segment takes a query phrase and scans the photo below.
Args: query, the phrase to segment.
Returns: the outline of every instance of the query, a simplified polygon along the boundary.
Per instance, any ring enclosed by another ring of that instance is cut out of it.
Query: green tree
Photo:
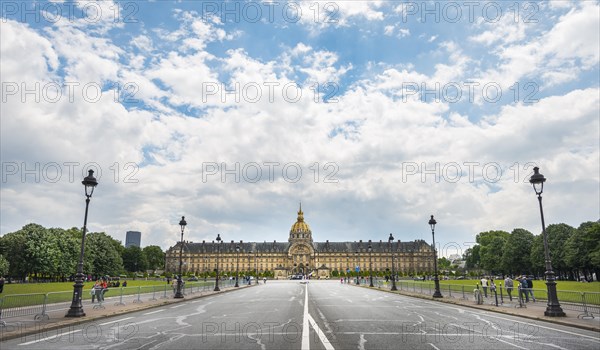
[[[502,266],[503,272],[514,274],[531,273],[532,269],[531,258],[531,248],[533,244],[534,236],[532,233],[524,229],[517,228],[512,231],[504,244],[502,258]]]
[[[4,254],[0,254],[0,277],[7,275],[9,270],[10,265],[8,261],[3,255]]]
[[[451,261],[444,257],[440,257],[442,258],[438,258],[438,270],[449,270],[451,265]]]
[[[596,276],[600,276],[600,223],[588,221],[581,224],[566,241],[564,257],[567,265],[573,270],[573,278],[577,279],[581,274],[590,279],[591,272],[596,272]]]
[[[551,260],[553,269],[557,276],[565,277],[570,269],[566,261],[565,254],[565,246],[568,239],[576,230],[575,228],[563,223],[558,224],[552,224],[548,226],[546,230]]]
[[[5,250],[3,255],[7,260],[11,262],[8,274],[13,277],[17,277],[24,280],[29,271],[27,262],[25,258],[25,246],[27,238],[24,230],[19,230],[17,231],[5,234],[2,238],[3,246]]]
[[[123,257],[123,263],[124,267],[127,271],[131,272],[146,271],[148,264],[145,255],[140,247],[134,246],[130,246],[124,250],[122,257]]]
[[[502,271],[501,261],[504,245],[510,234],[505,231],[488,231],[479,233],[476,237],[476,241],[481,247],[479,252],[480,256],[481,268],[491,273]]]
[[[84,271],[95,276],[112,275],[118,275],[123,269],[123,263],[121,255],[118,252],[114,245],[114,239],[102,232],[90,233],[86,235],[85,248],[85,260]]]
[[[545,271],[545,259],[544,254],[543,235],[538,235],[534,237],[531,247],[530,258],[532,272],[538,276],[542,276]]]
[[[164,268],[165,260],[165,254],[159,246],[154,245],[150,245],[143,248],[143,252],[146,258],[148,265],[148,269],[156,270]]]
[[[471,269],[476,269],[480,267],[480,245],[477,244],[472,247],[467,249],[463,256],[464,261],[465,259],[465,264],[466,268]]]
[[[74,232],[70,232],[59,228],[50,228],[48,232],[50,243],[53,248],[53,253],[51,257],[52,261],[52,270],[51,275],[54,276],[63,281],[69,276],[76,273],[77,265],[79,258],[81,241],[80,234],[75,236]]]

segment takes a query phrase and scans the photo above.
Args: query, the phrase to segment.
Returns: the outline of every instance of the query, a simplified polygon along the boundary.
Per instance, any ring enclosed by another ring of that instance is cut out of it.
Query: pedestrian
[[[512,301],[512,293],[511,295],[514,285],[514,283],[510,276],[507,276],[504,281],[505,283],[506,290],[509,297],[510,301]]]
[[[267,278],[265,277],[263,277],[263,281],[265,285],[266,284]]]
[[[105,279],[101,279],[103,280],[100,283],[100,288],[101,288],[97,293],[98,300],[99,302],[103,302],[104,300],[104,294],[107,290],[108,292],[108,287],[107,283]]]
[[[527,291],[531,297],[532,301],[534,302],[536,301],[533,292],[533,281],[532,276],[528,276],[526,279],[526,280],[528,287]]]
[[[127,287],[127,282],[125,279],[123,283],[122,282],[122,287]]]
[[[96,282],[93,287],[92,287],[90,291],[92,301],[91,299],[92,304],[93,303],[95,302],[95,298],[97,297],[97,293],[98,293],[101,287],[99,281],[96,281]],[[99,301],[99,296],[98,299]]]
[[[487,298],[487,295],[488,281],[485,276],[481,279],[482,290],[483,288],[484,293],[484,297]]]
[[[174,293],[176,292],[177,287],[178,283],[178,279],[177,276],[175,276],[172,281],[171,285]]]
[[[527,288],[528,290],[528,284],[526,279],[524,275],[523,275],[518,279],[519,283],[519,287],[520,291],[519,294],[521,299],[523,299],[523,294],[525,297],[525,301],[526,303],[529,302],[529,298]]]

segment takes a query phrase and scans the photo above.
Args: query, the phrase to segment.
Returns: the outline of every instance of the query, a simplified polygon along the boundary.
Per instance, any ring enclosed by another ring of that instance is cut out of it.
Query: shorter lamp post
[[[220,246],[221,240],[220,235],[219,233],[216,239],[217,243],[217,248],[216,267],[216,275],[215,286],[214,291],[220,291],[219,284],[219,260],[220,250]]]
[[[355,254],[357,261],[357,275],[356,284],[359,285],[360,285],[360,270],[361,272],[360,265],[360,260],[359,251],[358,248],[355,252]]]
[[[434,272],[435,274],[434,279],[435,287],[435,291],[433,295],[434,298],[441,298],[443,297],[440,291],[440,287],[439,282],[437,266],[437,255],[436,251],[435,242],[434,229],[437,222],[436,221],[433,215],[431,215],[429,222],[428,222],[431,228],[432,232],[433,243],[434,261]]]
[[[390,244],[390,248],[392,259],[392,277],[391,275],[392,281],[392,285],[391,290],[393,291],[397,291],[397,289],[395,279],[395,268],[394,257],[393,244],[394,238],[391,232],[388,239],[388,241]]]
[[[208,256],[204,256],[204,281],[205,283],[207,279],[208,269],[207,271],[207,266]]]
[[[87,218],[90,199],[94,190],[98,183],[96,179],[93,175],[94,171],[89,169],[88,177],[87,175],[82,182],[85,188],[86,204],[83,229],[82,232],[82,237],[79,261],[77,268],[77,272],[75,276],[74,290],[73,292],[72,303],[65,317],[81,317],[86,315],[83,309],[81,300],[82,298],[84,273],[83,275],[83,265],[85,245],[85,239],[87,228]]]
[[[369,269],[370,283],[370,287],[374,287],[373,283],[372,266],[372,246],[370,242],[368,246],[369,258]]]
[[[544,214],[543,216],[542,198],[543,186],[546,179],[543,175],[539,173],[539,167],[534,167],[534,174],[530,177],[530,181],[538,198],[540,210],[544,248],[545,259],[547,294],[548,296],[547,307],[544,313],[545,316],[554,317],[562,317],[566,316],[559,303],[556,288],[555,275],[552,268],[545,227]]]
[[[346,282],[350,281],[349,280],[348,278],[350,273],[349,262],[349,256],[347,253],[346,258],[347,265],[346,270]]]
[[[259,281],[258,283],[259,276],[258,273],[258,263],[257,265],[258,259],[257,261],[258,257],[258,253],[256,251],[255,256],[255,274],[256,284],[258,285]]]
[[[251,261],[252,251],[249,251],[248,254],[248,275],[252,275],[251,274]],[[248,276],[248,285],[251,285],[251,281],[250,276]]]
[[[182,291],[182,264],[183,266],[182,254],[184,242],[183,241],[184,229],[187,224],[183,215],[179,223],[181,230],[181,242],[179,258],[179,273],[177,281],[177,287],[176,292],[174,298],[182,298],[184,297]]]
[[[236,245],[235,249],[236,251],[236,277],[235,282],[236,280],[235,287],[239,287],[238,278],[239,280],[239,255],[240,249],[239,245]]]

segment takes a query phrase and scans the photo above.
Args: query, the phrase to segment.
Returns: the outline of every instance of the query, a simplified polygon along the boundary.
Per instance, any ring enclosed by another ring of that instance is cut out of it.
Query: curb
[[[543,317],[538,316],[524,315],[505,311],[507,310],[498,309],[494,306],[490,308],[461,303],[453,300],[441,298],[434,298],[430,296],[426,296],[419,294],[411,294],[401,291],[392,291],[375,287],[372,288],[367,286],[358,286],[358,287],[390,293],[432,301],[440,302],[454,305],[463,306],[478,310],[489,311],[506,315],[521,317],[528,319],[543,321],[560,325],[565,326],[573,327],[590,331],[600,332],[600,327],[594,326],[590,326],[579,324],[575,324],[562,321],[559,319],[542,316]]]
[[[43,325],[39,322],[35,322],[36,326],[29,329],[22,330],[22,329],[10,334],[6,334],[5,332],[0,332],[0,342],[9,340],[21,337],[25,337],[43,332],[55,330],[73,325],[77,325],[87,323],[106,318],[159,307],[166,305],[175,304],[191,300],[227,293],[250,287],[257,286],[253,284],[254,285],[241,285],[240,287],[226,290],[223,290],[209,294],[199,295],[187,298],[179,299],[171,299],[151,305],[144,305],[134,309],[124,310],[114,310],[101,315],[87,316],[87,315],[80,318],[66,318],[63,320]]]

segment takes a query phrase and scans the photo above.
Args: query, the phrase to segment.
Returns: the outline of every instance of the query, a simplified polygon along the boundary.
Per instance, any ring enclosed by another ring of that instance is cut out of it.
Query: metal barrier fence
[[[468,300],[472,300],[479,305],[484,303],[492,305],[510,307],[525,307],[531,298],[531,302],[547,302],[547,289],[523,289],[516,287],[508,290],[500,284],[494,289],[488,287],[485,289],[478,284],[473,288],[467,285],[457,284],[440,284],[440,290],[444,297]],[[578,318],[594,318],[594,315],[600,315],[600,293],[596,292],[562,291],[558,290],[557,293],[560,305],[565,310],[569,310],[580,312]],[[397,290],[429,295],[433,295],[435,288],[433,282],[401,281],[396,281],[396,286]],[[392,289],[392,280],[388,281],[378,280],[376,286],[379,288]]]
[[[49,319],[49,312],[67,311],[71,304],[73,291],[6,295],[0,299],[0,327],[5,325],[5,319],[33,315],[35,320]],[[115,306],[124,305],[128,303],[140,303],[162,299],[172,298],[176,290],[169,284],[162,285],[123,287],[117,288],[113,287],[106,289],[101,297],[92,294],[90,289],[84,291],[82,298],[82,304],[99,308],[105,308],[103,304],[113,302]],[[214,290],[215,284],[214,280],[205,282],[188,282],[183,285],[182,291],[184,295],[191,295],[197,293],[202,293]],[[232,288],[236,282],[231,280],[224,280],[219,283],[221,288]]]

